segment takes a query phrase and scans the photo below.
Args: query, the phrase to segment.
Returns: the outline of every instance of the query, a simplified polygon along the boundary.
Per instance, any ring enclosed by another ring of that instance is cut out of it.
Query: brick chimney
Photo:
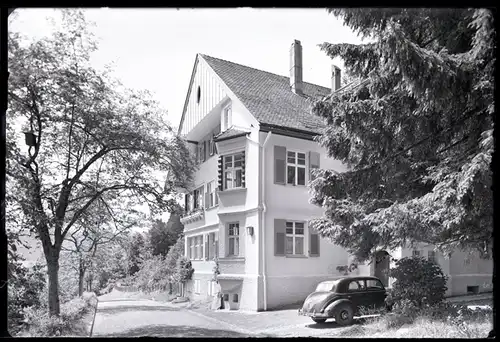
[[[337,91],[341,86],[341,69],[334,65],[332,65],[332,93]]]
[[[294,40],[291,46],[290,51],[290,86],[293,92],[300,95],[303,94],[303,89],[302,66],[302,47],[300,41]]]

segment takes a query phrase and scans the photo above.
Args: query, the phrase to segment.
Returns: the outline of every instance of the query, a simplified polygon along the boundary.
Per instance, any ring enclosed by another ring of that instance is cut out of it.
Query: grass
[[[342,330],[339,334],[344,337],[362,337],[385,338],[486,338],[493,326],[492,315],[487,315],[479,319],[466,319],[459,321],[443,321],[435,320],[425,317],[418,317],[413,322],[396,319],[398,324],[394,324],[395,316],[388,315],[370,319],[363,324],[356,324]]]

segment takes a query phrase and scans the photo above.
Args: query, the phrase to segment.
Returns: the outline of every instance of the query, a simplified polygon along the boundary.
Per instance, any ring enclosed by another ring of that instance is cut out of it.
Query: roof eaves
[[[247,135],[251,132],[243,132],[235,135],[233,135],[226,137],[218,138],[214,138],[215,143],[216,142],[219,142],[236,138]]]

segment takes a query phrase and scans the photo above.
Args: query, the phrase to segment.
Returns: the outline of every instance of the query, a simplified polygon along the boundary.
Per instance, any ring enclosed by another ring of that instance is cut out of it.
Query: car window
[[[384,289],[384,287],[380,281],[378,280],[368,279],[370,280],[366,280],[367,288],[368,289],[375,290]]]
[[[339,281],[325,281],[327,282],[323,282],[317,285],[316,291],[318,292],[321,291],[331,291],[335,292],[335,288],[338,282]]]
[[[349,291],[356,291],[360,290],[360,286],[357,281],[352,281],[349,283],[348,290]]]

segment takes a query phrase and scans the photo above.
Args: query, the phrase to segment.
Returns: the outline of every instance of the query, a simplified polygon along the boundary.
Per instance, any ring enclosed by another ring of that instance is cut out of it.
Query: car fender
[[[333,314],[337,307],[343,304],[346,304],[350,306],[354,311],[354,309],[353,305],[351,301],[347,299],[338,299],[336,300],[335,300],[326,307],[325,312],[326,312],[330,315],[334,315]]]

